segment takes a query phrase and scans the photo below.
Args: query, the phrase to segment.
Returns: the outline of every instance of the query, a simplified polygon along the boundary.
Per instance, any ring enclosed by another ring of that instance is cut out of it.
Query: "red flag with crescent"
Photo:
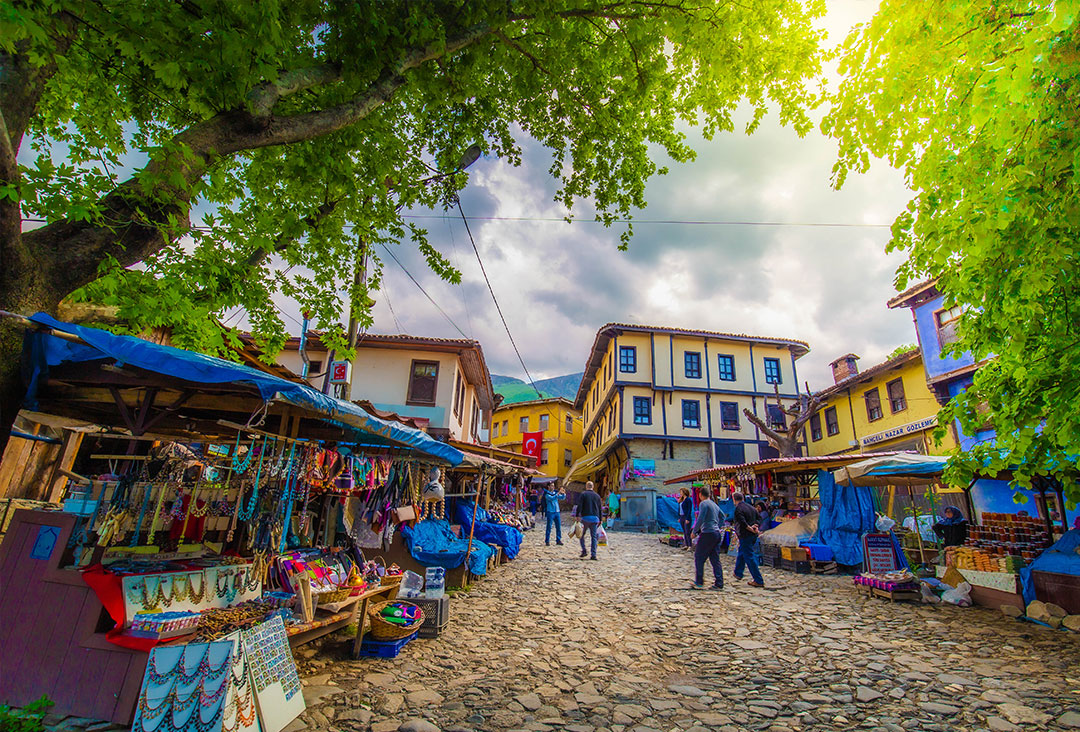
[[[534,457],[539,461],[541,454],[543,436],[543,432],[530,432],[528,433],[523,433],[522,453],[529,456]]]

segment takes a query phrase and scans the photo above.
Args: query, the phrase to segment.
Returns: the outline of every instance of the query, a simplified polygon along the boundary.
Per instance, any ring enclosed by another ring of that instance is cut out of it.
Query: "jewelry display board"
[[[262,580],[251,575],[251,564],[232,564],[187,571],[140,575],[130,575],[122,578],[125,612],[125,625],[130,625],[135,613],[177,611],[197,611],[213,608],[224,608],[252,599],[258,599],[262,593]]]
[[[295,663],[281,617],[276,616],[257,626],[241,631],[243,645],[264,732],[279,732],[304,711],[306,707]]]
[[[231,684],[234,643],[230,641],[217,641],[208,643],[155,647],[150,653],[137,706],[132,732],[221,732],[227,692]]]
[[[249,662],[243,650],[240,630],[222,638],[233,644],[233,652],[229,688],[226,693],[226,701],[223,713],[222,732],[261,732],[262,728],[258,716],[253,683]]]

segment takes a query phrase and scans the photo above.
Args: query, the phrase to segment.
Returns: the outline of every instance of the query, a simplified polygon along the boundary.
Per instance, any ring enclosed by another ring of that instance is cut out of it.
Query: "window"
[[[566,415],[565,420],[565,430],[567,434],[573,434],[573,419],[572,415]]]
[[[700,428],[700,402],[697,400],[682,400],[682,422],[684,427],[691,428]]]
[[[505,420],[502,423],[502,434],[503,436],[507,436],[509,435],[508,428],[508,422],[509,421]]]
[[[407,399],[407,404],[426,405],[435,405],[439,362],[412,360],[411,373]]]
[[[474,402],[472,405],[471,416],[471,433],[474,438],[478,436],[481,423],[481,413],[478,405]]]
[[[549,414],[542,414],[539,418],[539,430],[543,432],[547,430],[549,425]]]
[[[608,427],[609,433],[614,431],[616,420],[617,411],[613,405],[608,414]]]
[[[494,438],[500,436],[499,427],[499,423],[495,422],[492,427],[492,437]]]
[[[322,373],[323,361],[319,360],[311,360],[309,363],[309,376],[318,375]]]
[[[651,425],[651,405],[650,398],[646,397],[639,397],[635,396],[633,401],[634,417],[634,423],[638,425]]]
[[[529,416],[520,417],[519,430],[522,434],[529,432]]]
[[[735,360],[733,355],[720,354],[718,357],[719,379],[723,381],[736,381],[735,368]]]
[[[569,449],[564,449],[564,454],[563,458],[564,466],[569,467],[572,465],[572,451]]]
[[[630,346],[620,346],[619,350],[620,358],[620,372],[627,373],[636,373],[636,347]]]
[[[464,385],[462,375],[459,370],[456,376],[453,409],[454,414],[460,422],[464,404]]]
[[[825,415],[826,431],[829,436],[833,436],[839,434],[839,427],[836,407],[830,407],[825,410]]]
[[[764,460],[778,458],[779,456],[779,451],[775,446],[768,444],[763,445],[759,445],[759,451],[758,460]]]
[[[886,389],[892,413],[904,411],[907,407],[905,393],[902,379],[899,378],[887,383]]]
[[[740,430],[739,410],[738,404],[734,402],[719,402],[722,429],[729,430]]]
[[[820,441],[823,437],[820,413],[816,413],[811,416],[810,420],[811,439],[814,441]]]
[[[725,443],[717,442],[715,445],[715,455],[717,464],[735,465],[741,464],[745,462],[745,445],[742,443]]]
[[[544,447],[541,451],[540,462],[541,465],[548,465],[548,449]]]
[[[697,379],[701,378],[701,356],[699,352],[684,352],[685,377],[690,378]]]
[[[948,309],[939,311],[935,313],[935,317],[939,343],[942,347],[959,339],[956,330],[963,312],[962,307],[958,305]]]
[[[883,415],[878,390],[876,387],[864,393],[864,398],[866,406],[867,416],[869,421],[875,421],[882,418]]]
[[[780,364],[779,359],[766,357],[764,359],[765,382],[771,384],[782,384]]]
[[[770,428],[779,429],[784,429],[786,426],[786,417],[782,408],[778,405],[771,405],[766,405],[767,424]]]

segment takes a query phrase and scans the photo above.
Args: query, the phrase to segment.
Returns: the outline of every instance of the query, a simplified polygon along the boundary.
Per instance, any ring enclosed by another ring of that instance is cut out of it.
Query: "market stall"
[[[304,709],[289,647],[356,622],[355,654],[371,642],[364,634],[414,636],[424,617],[414,606],[392,601],[400,578],[382,560],[368,558],[354,536],[361,530],[386,542],[417,510],[422,476],[433,467],[451,467],[461,462],[461,452],[405,425],[384,420],[357,406],[328,397],[309,387],[219,359],[36,316],[31,319],[24,364],[31,375],[27,402],[41,413],[77,419],[96,428],[83,443],[98,446],[74,462],[87,466],[61,495],[62,511],[16,510],[0,548],[0,575],[5,578],[0,604],[0,643],[8,660],[0,677],[0,702],[20,706],[47,694],[56,712],[156,729],[166,714],[175,729],[281,729]],[[342,521],[347,502],[352,501],[351,524]]]

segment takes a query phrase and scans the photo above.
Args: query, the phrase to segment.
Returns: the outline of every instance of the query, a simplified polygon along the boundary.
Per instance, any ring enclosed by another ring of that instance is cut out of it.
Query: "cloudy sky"
[[[590,221],[561,222],[563,210],[552,201],[556,183],[548,176],[549,156],[540,145],[526,141],[520,168],[495,158],[482,158],[470,168],[470,182],[461,199],[487,271],[528,370],[535,379],[581,371],[598,327],[613,321],[795,338],[809,342],[812,351],[799,362],[800,377],[816,389],[831,384],[827,362],[848,351],[860,354],[864,368],[879,362],[899,344],[915,342],[910,313],[886,309],[899,256],[885,254],[889,224],[910,197],[898,173],[879,163],[868,175],[850,178],[842,192],[828,185],[836,146],[816,131],[802,139],[770,119],[753,135],[725,134],[706,142],[691,132],[699,157],[690,165],[671,164],[671,173],[649,183],[647,208],[636,216],[641,220],[785,223],[789,225],[638,223],[628,252],[618,252],[618,232]],[[441,212],[415,211],[434,242],[464,274],[462,286],[448,285],[428,270],[418,254],[403,246],[396,255],[466,335],[481,341],[491,372],[525,378],[483,280],[462,222]],[[374,332],[456,337],[458,333],[389,258],[385,264],[385,291],[377,295]],[[829,42],[838,42],[850,25],[869,18],[877,4],[866,0],[829,0]]]

